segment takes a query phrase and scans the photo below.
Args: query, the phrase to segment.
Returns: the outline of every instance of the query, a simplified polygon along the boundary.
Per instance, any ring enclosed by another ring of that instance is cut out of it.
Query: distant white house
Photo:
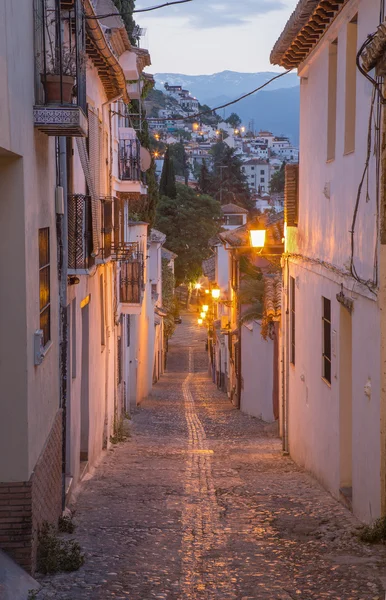
[[[250,189],[256,192],[261,191],[266,191],[269,189],[270,175],[270,167],[269,163],[265,160],[257,158],[250,158],[244,162],[241,168],[247,179],[248,184]]]

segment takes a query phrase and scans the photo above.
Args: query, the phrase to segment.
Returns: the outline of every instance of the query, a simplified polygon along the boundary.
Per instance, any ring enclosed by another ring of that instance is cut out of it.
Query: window
[[[256,168],[252,166],[251,169],[252,170],[254,170]]]
[[[122,381],[122,351],[121,338],[119,335],[117,338],[117,376],[118,383],[119,385]]]
[[[264,170],[260,170],[260,174],[263,175],[265,174]]]
[[[290,360],[291,364],[295,365],[295,278],[290,276]]]
[[[263,177],[261,177],[260,180],[261,183],[264,183],[265,182],[265,178]]]
[[[127,347],[130,347],[131,339],[131,322],[130,315],[126,315],[126,343]]]
[[[328,105],[327,109],[328,113],[327,120],[327,160],[333,160],[335,157],[336,135],[337,100],[337,80],[338,46],[338,41],[336,40],[331,43],[329,48],[328,79]]]
[[[239,226],[243,225],[243,219],[242,215],[226,215],[225,218],[225,225],[232,226]]]
[[[50,323],[50,249],[49,245],[50,243],[49,228],[39,229],[39,287],[40,309],[40,328],[43,332],[43,346],[47,345],[51,338]]]
[[[106,345],[105,330],[105,315],[104,294],[104,283],[103,276],[101,273],[100,278],[100,299],[101,321],[101,345],[104,346]]]
[[[356,61],[358,33],[357,16],[347,25],[346,65],[345,98],[345,129],[344,152],[349,153],[355,151],[356,107],[356,76],[357,72]]]
[[[322,299],[322,333],[323,337],[322,366],[322,377],[329,383],[331,383],[331,301],[323,296]]]

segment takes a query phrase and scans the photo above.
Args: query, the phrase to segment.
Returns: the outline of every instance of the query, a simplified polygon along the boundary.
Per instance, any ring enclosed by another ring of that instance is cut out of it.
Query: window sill
[[[349,156],[353,154],[355,154],[355,149],[347,151],[346,150],[343,154],[343,156]]]
[[[326,160],[326,164],[329,164],[335,162],[335,158],[336,157],[332,158]]]
[[[322,380],[328,387],[329,388],[331,389],[331,382],[330,382],[322,376],[321,378]]]

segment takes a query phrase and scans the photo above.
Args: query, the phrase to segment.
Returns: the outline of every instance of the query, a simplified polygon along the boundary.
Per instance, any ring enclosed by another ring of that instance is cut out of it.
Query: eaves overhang
[[[351,0],[300,0],[271,52],[270,59],[271,64],[279,65],[288,69],[297,68],[307,57],[318,43],[342,9]]]

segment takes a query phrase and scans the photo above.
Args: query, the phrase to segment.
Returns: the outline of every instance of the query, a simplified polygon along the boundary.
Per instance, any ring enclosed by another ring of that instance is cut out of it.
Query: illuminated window
[[[50,321],[50,251],[49,242],[50,244],[49,228],[39,229],[39,236],[38,240],[39,246],[39,289],[40,311],[40,328],[43,332],[43,345],[45,346],[51,340]]]

